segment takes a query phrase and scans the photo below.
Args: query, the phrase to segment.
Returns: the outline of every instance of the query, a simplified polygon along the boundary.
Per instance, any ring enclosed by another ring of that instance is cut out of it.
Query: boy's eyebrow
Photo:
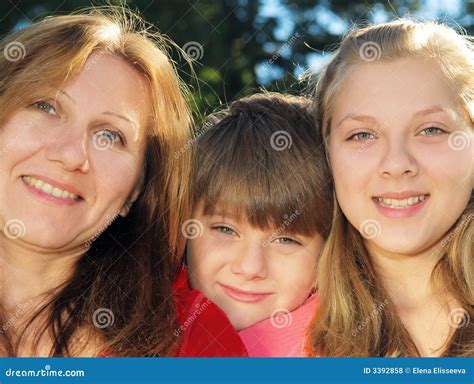
[[[225,217],[233,219],[236,219],[235,215],[230,212],[221,210],[213,210],[215,211],[208,213],[204,215],[210,217],[216,216]]]

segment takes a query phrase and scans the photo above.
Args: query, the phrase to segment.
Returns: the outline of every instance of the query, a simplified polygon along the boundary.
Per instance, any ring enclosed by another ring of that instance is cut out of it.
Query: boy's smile
[[[201,222],[203,229],[201,236],[188,240],[188,255],[189,279],[192,287],[201,291],[225,312],[237,330],[242,330],[260,321],[270,318],[276,310],[292,311],[301,305],[310,294],[314,283],[316,261],[322,245],[322,238],[317,234],[308,237],[297,234],[279,233],[275,237],[275,228],[261,229],[253,227],[245,220],[217,214],[211,216],[203,215],[202,203],[194,212],[193,218]]]

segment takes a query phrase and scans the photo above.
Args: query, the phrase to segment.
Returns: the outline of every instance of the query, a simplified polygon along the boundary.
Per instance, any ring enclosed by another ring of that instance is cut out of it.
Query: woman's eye
[[[214,229],[219,232],[230,235],[232,235],[236,234],[235,231],[230,228],[226,226],[218,226],[214,227]]]
[[[373,140],[376,138],[375,135],[372,134],[367,132],[361,132],[352,135],[347,139],[349,140],[353,140],[360,141],[369,140]]]
[[[52,115],[57,115],[57,113],[54,107],[49,103],[45,101],[40,101],[33,103],[33,106],[39,110]]]
[[[122,137],[118,132],[111,130],[101,130],[96,132],[96,134],[95,134],[97,138],[95,142],[100,148],[105,149],[112,146],[116,144],[124,145],[124,141]]]
[[[447,133],[446,131],[440,128],[434,127],[430,127],[423,129],[420,134],[424,136],[433,136],[441,134]]]

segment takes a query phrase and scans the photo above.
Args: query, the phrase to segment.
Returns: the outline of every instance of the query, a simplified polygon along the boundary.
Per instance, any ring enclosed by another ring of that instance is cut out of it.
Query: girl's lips
[[[399,207],[395,208],[384,205],[378,203],[376,198],[373,198],[372,200],[379,211],[383,215],[390,218],[406,218],[411,217],[417,214],[422,208],[426,204],[430,197],[428,194],[425,199],[413,205],[404,207]]]
[[[54,197],[53,195],[49,194],[46,193],[32,186],[27,183],[21,178],[20,177],[21,183],[25,186],[27,190],[39,198],[46,201],[56,203],[54,204],[61,205],[74,205],[78,204],[84,200],[80,199],[82,200],[77,200],[61,198]]]
[[[223,284],[219,284],[222,288],[226,295],[237,301],[247,303],[257,303],[265,299],[273,293],[265,293],[246,291],[240,290]]]

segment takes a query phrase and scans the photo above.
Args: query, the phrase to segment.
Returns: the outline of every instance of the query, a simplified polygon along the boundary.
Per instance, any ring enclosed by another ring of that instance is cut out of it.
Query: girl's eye
[[[281,237],[274,240],[274,241],[281,244],[291,245],[294,244],[300,244],[299,242],[291,238],[287,237]]]
[[[367,140],[373,140],[376,138],[375,135],[372,134],[367,132],[360,132],[355,134],[354,134],[349,137],[348,140],[364,141]]]
[[[33,102],[33,106],[39,110],[49,114],[52,115],[57,115],[57,113],[54,107],[49,103],[45,101],[39,101],[34,103]]]
[[[110,147],[116,144],[124,145],[124,141],[121,135],[117,132],[113,130],[101,130],[96,132],[97,137],[96,142],[96,144],[102,148],[107,149],[105,148]]]
[[[236,235],[236,232],[230,228],[226,226],[217,226],[213,228],[219,232],[230,235]]]
[[[423,129],[420,134],[424,136],[433,136],[445,133],[447,133],[446,131],[440,128],[434,127],[430,127]]]

